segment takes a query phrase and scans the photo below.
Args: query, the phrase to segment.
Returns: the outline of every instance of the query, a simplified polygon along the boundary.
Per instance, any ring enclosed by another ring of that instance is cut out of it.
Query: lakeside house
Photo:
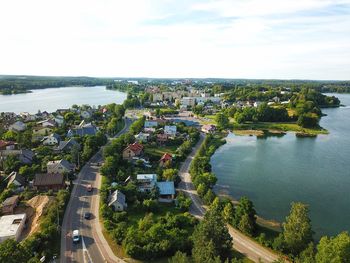
[[[172,155],[168,153],[164,153],[159,162],[159,166],[162,167],[166,166],[167,164],[172,162]]]
[[[36,174],[34,180],[33,185],[35,190],[44,191],[52,190],[57,191],[65,188],[65,182],[64,177],[62,174],[56,173],[57,174],[49,173],[45,173],[43,174]]]
[[[11,238],[15,240],[15,241],[19,241],[22,232],[25,226],[26,219],[26,215],[24,212],[23,214],[7,215],[0,217],[0,243],[4,242],[6,240]]]
[[[20,121],[16,121],[16,122],[11,125],[10,125],[8,129],[11,131],[20,132],[24,131],[26,128],[26,124],[24,124],[24,123]]]
[[[123,151],[122,155],[124,160],[132,160],[132,158],[136,156],[140,156],[143,152],[143,145],[140,144],[136,142],[132,144],[129,144]]]
[[[61,140],[61,139],[60,135],[59,135],[55,133],[52,134],[43,138],[42,141],[43,145],[47,146],[58,145]]]
[[[207,124],[208,125],[203,125],[201,129],[203,131],[201,132],[208,133],[214,133],[216,131],[216,127],[215,125]]]
[[[158,187],[159,191],[159,199],[157,199],[161,202],[171,202],[175,197],[175,186],[173,181],[163,181],[159,182],[156,182],[156,186]]]
[[[18,204],[19,200],[19,196],[18,195],[14,195],[14,196],[9,197],[4,200],[1,205],[1,212],[4,214],[13,214],[15,208]]]
[[[155,186],[157,181],[157,175],[155,174],[138,174],[137,177],[137,182],[139,191],[144,192],[148,192],[152,190]]]
[[[113,208],[112,209],[115,211],[124,211],[127,207],[126,198],[124,194],[120,191],[119,190],[115,190],[109,197],[108,206]]]
[[[63,174],[67,174],[75,171],[75,165],[71,164],[71,163],[64,159],[60,159],[62,160],[50,161],[47,164],[47,172],[50,173],[57,174],[55,173]]]

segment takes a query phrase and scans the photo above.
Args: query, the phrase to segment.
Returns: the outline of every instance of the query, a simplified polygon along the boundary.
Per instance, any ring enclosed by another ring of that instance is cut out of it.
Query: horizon
[[[301,2],[269,0],[263,2],[256,0],[242,1],[217,0],[165,1],[154,0],[130,1],[121,3],[110,0],[102,2],[92,0],[86,1],[80,0],[72,2],[66,0],[52,3],[42,0],[28,3],[18,0],[10,1],[4,0],[1,6],[4,14],[0,17],[0,32],[3,38],[0,44],[0,55],[2,59],[0,74],[10,75],[59,76],[95,76],[99,78],[114,78],[112,76],[126,76],[118,78],[142,78],[197,79],[206,78],[229,79],[252,79],[348,81],[350,74],[350,0],[306,0]]]

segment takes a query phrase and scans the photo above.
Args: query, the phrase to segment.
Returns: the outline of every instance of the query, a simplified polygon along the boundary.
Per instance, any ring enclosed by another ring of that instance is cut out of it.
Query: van
[[[73,230],[73,243],[78,243],[80,240],[79,230]]]

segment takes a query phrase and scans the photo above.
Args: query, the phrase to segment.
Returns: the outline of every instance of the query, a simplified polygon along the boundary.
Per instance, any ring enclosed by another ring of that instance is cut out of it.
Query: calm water
[[[218,176],[217,191],[226,192],[236,199],[242,196],[248,196],[254,203],[258,214],[267,219],[282,221],[289,212],[291,201],[300,201],[310,205],[310,215],[317,240],[321,235],[334,235],[344,230],[350,231],[350,106],[338,108],[322,110],[329,116],[323,117],[320,124],[330,131],[329,135],[320,135],[316,138],[297,138],[291,133],[279,138],[275,137],[270,137],[266,139],[258,139],[256,137],[228,135],[227,144],[220,148],[213,156],[211,160],[213,171]],[[343,95],[337,94],[343,105],[350,105],[350,95]]]
[[[103,86],[97,86],[93,87],[74,87],[54,88],[34,90],[30,93],[11,95],[0,95],[0,112],[13,112],[18,113],[23,112],[36,113],[38,110],[52,112],[60,108],[67,108],[75,104],[79,105],[86,104],[98,106],[99,105],[104,105],[109,103],[113,103],[121,104],[126,98],[126,93],[112,90],[108,90]]]

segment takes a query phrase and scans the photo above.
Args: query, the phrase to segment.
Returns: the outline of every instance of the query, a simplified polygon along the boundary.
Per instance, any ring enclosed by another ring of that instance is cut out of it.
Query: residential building
[[[201,132],[208,133],[212,133],[216,131],[216,126],[214,125],[207,124],[209,125],[203,125],[201,129],[203,131]]]
[[[189,107],[194,107],[196,103],[196,99],[193,97],[183,97],[181,100],[181,105]]]
[[[159,162],[159,165],[162,167],[166,166],[167,164],[172,162],[172,155],[168,153],[164,153]]]
[[[157,134],[157,138],[156,139],[157,143],[161,145],[165,144],[168,140],[168,135],[166,134]]]
[[[92,135],[96,135],[97,131],[98,133],[98,128],[94,125],[90,123],[86,124],[82,124],[77,127],[73,129],[70,129],[67,134],[67,137],[71,137],[75,135],[79,136]]]
[[[33,151],[26,149],[20,150],[14,149],[12,150],[0,150],[0,160],[5,160],[9,155],[13,155],[17,156],[20,162],[26,164],[31,164],[35,155]]]
[[[153,102],[156,102],[163,101],[163,94],[161,93],[154,93],[153,96]]]
[[[26,214],[16,214],[14,215],[7,215],[0,217],[0,243],[4,242],[6,239],[10,239],[11,238],[17,241],[18,241],[25,226],[26,216]]]
[[[137,176],[137,180],[139,191],[144,192],[150,191],[155,187],[157,180],[157,175],[155,174],[138,174]]]
[[[18,132],[24,131],[26,128],[26,124],[22,123],[24,122],[18,121],[9,126],[9,130],[13,131]]]
[[[10,141],[0,140],[0,150],[14,150],[16,147],[17,145],[18,144],[12,141]]]
[[[62,160],[53,161],[49,161],[47,164],[47,173],[52,173],[67,174],[73,172],[75,169],[75,165],[71,164],[71,163],[64,159],[60,159]]]
[[[25,180],[22,176],[17,173],[18,172],[12,171],[14,172],[11,172],[9,176],[5,179],[8,179],[8,183],[7,185],[8,187],[12,184],[16,186],[17,188],[19,187],[23,187],[25,184]]]
[[[61,140],[61,138],[58,134],[54,133],[50,135],[43,138],[42,141],[43,145],[50,146],[54,145],[58,145]]]
[[[126,198],[124,194],[120,191],[118,189],[111,194],[109,198],[108,205],[110,208],[111,206],[114,211],[124,211],[127,207]]]
[[[13,214],[14,210],[17,205],[19,201],[19,196],[17,195],[13,195],[15,196],[10,197],[6,199],[5,199],[1,205],[1,210],[3,214]]]
[[[156,182],[156,186],[158,187],[159,191],[159,201],[162,202],[167,202],[172,201],[175,197],[175,189],[174,182],[172,181],[164,181],[162,182]]]
[[[158,123],[157,121],[153,121],[149,120],[150,121],[145,121],[144,128],[154,128],[158,127]]]
[[[53,132],[53,129],[52,129],[48,127],[42,128],[44,127],[39,127],[41,128],[33,128],[33,139],[38,141],[43,139],[46,135],[47,136]]]
[[[177,132],[177,127],[175,125],[171,126],[166,125],[164,128],[164,133],[170,136],[175,137]]]
[[[92,114],[88,111],[82,111],[80,114],[83,119],[86,119],[91,118]]]
[[[122,155],[123,153],[123,159],[131,160],[132,158],[136,156],[140,156],[143,152],[143,145],[140,144],[136,142],[134,143],[129,145],[124,149]]]
[[[135,139],[140,142],[147,142],[149,138],[150,134],[146,133],[144,133],[140,132],[139,134],[135,135]]]
[[[65,182],[64,177],[63,175],[58,173],[56,174],[45,173],[47,174],[36,174],[34,180],[33,185],[35,190],[43,191],[52,190],[57,191],[65,188]]]
[[[58,147],[54,149],[55,151],[62,152],[67,152],[71,151],[72,147],[76,145],[80,150],[80,146],[78,142],[77,142],[72,138],[67,141],[60,141]]]
[[[51,119],[47,119],[42,121],[37,122],[37,125],[40,125],[45,128],[45,127],[54,128],[56,125],[55,121]]]
[[[64,117],[60,115],[58,115],[54,117],[54,119],[55,123],[59,126],[62,126],[64,123]]]

